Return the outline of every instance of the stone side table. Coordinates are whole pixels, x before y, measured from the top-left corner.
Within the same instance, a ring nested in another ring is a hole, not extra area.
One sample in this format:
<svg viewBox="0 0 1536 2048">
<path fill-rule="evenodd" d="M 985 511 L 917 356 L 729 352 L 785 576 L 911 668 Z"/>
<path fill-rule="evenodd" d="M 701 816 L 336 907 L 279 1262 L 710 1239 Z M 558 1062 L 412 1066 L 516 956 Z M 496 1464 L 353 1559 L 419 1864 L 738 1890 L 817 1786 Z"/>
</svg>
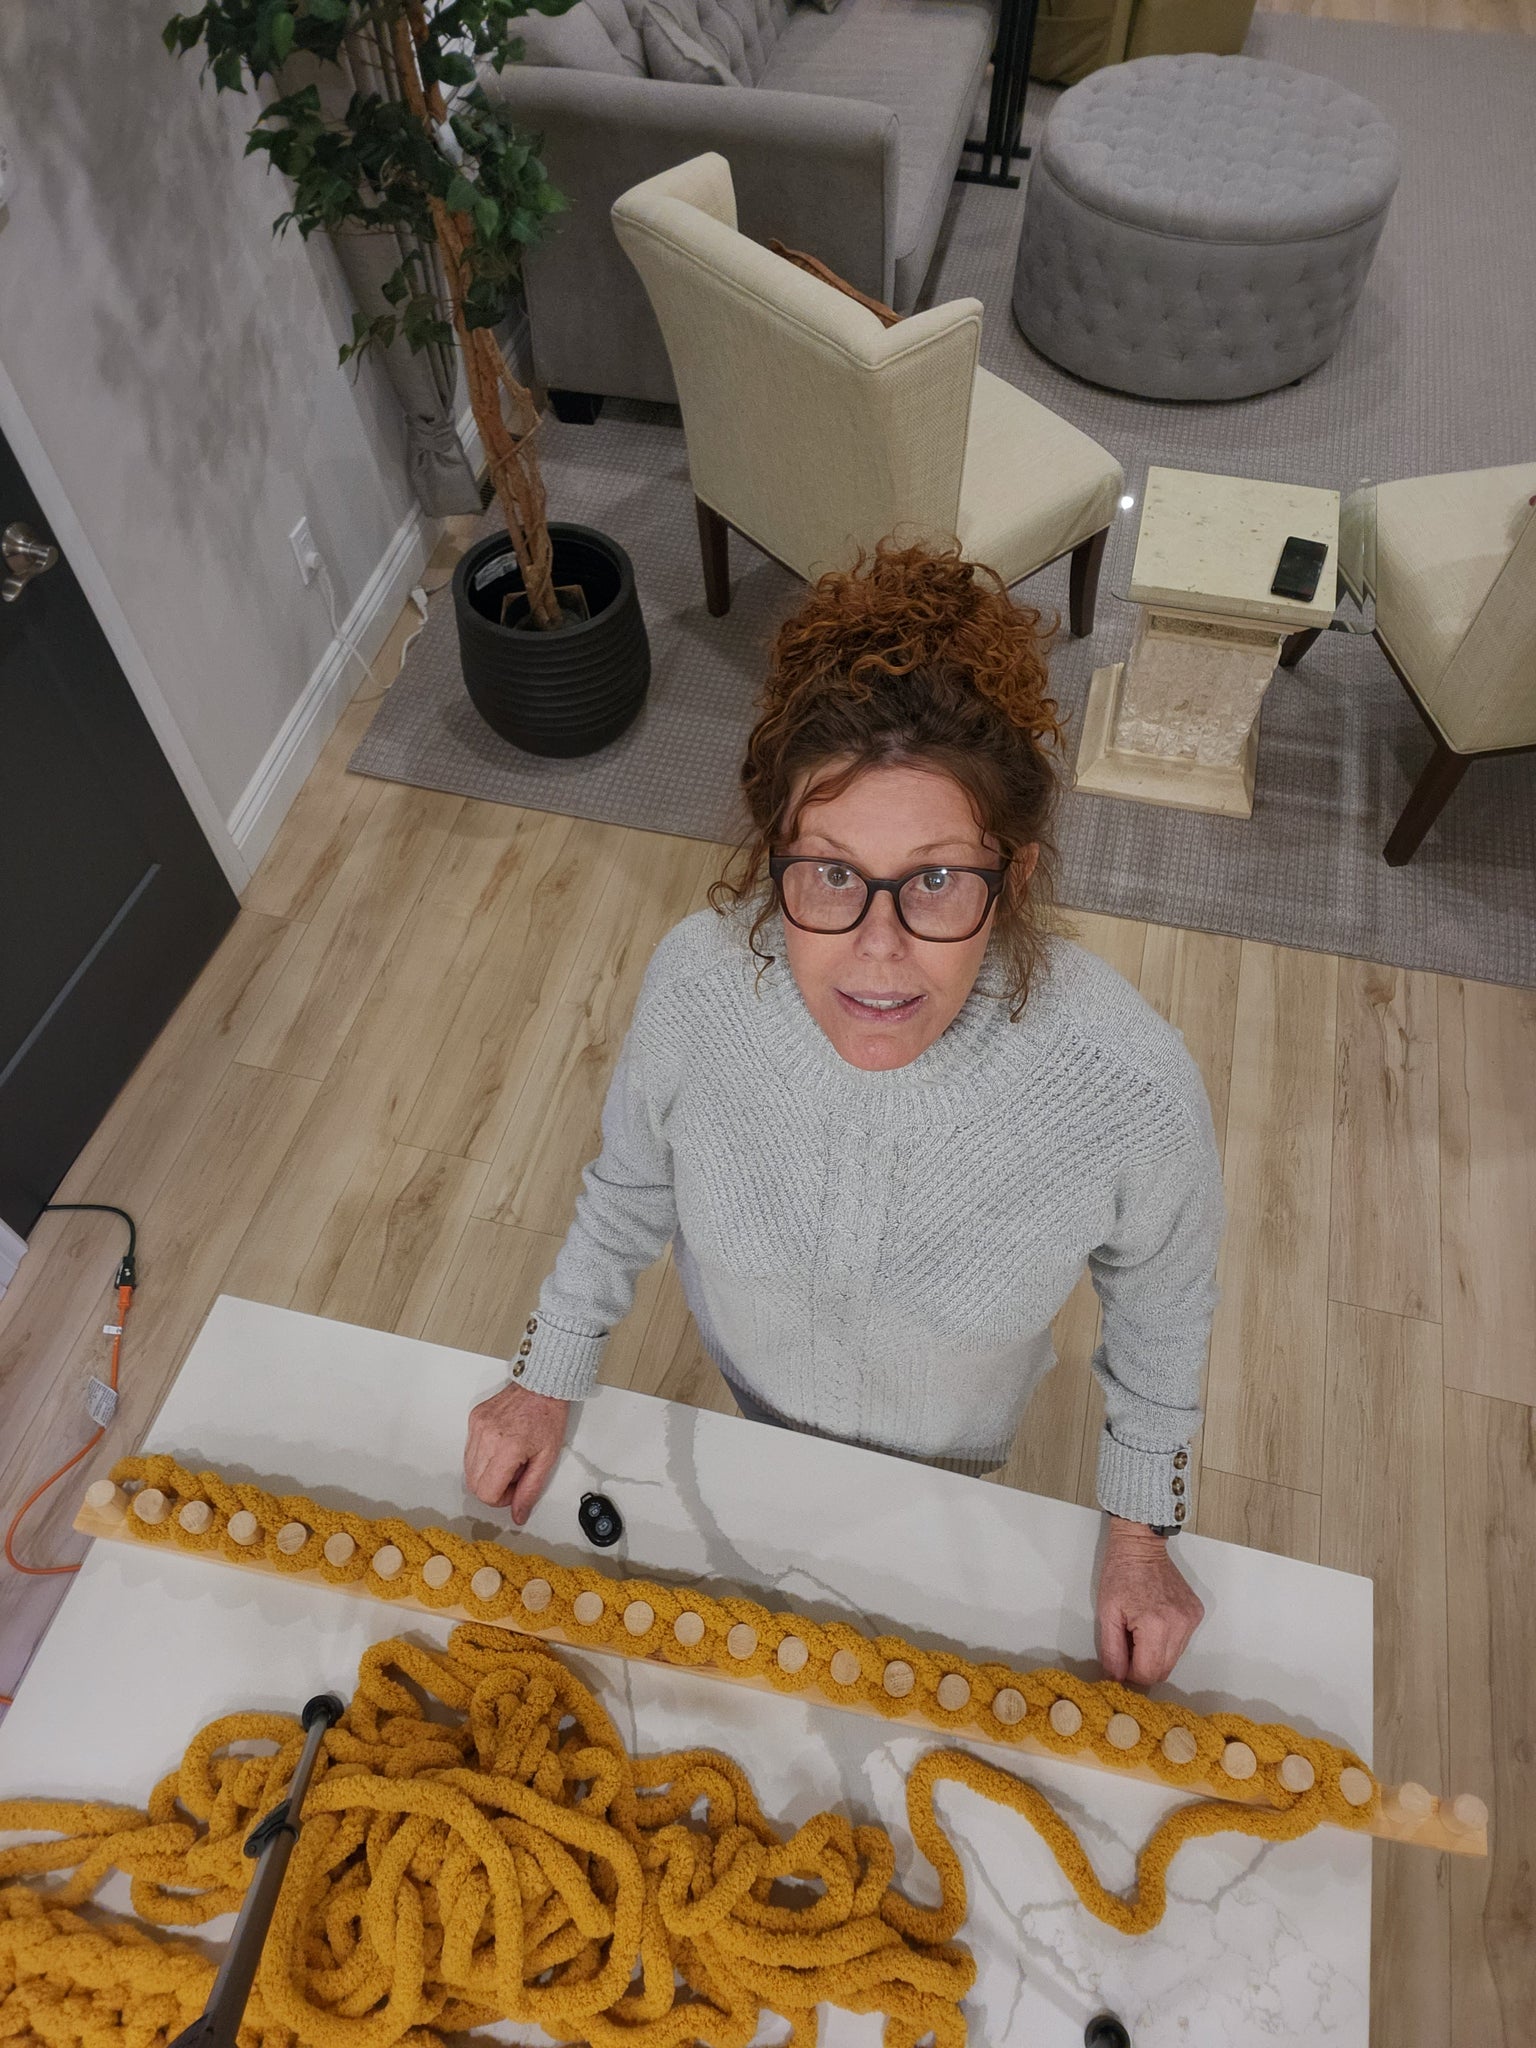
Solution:
<svg viewBox="0 0 1536 2048">
<path fill-rule="evenodd" d="M 1149 473 L 1128 599 L 1143 608 L 1127 662 L 1095 671 L 1085 711 L 1075 781 L 1081 790 L 1247 818 L 1252 815 L 1260 701 L 1293 640 L 1295 657 L 1330 620 L 1336 605 L 1339 497 L 1336 491 L 1154 467 Z M 1324 542 L 1329 550 L 1314 599 L 1305 603 L 1269 592 L 1285 540 L 1291 535 Z"/>
</svg>

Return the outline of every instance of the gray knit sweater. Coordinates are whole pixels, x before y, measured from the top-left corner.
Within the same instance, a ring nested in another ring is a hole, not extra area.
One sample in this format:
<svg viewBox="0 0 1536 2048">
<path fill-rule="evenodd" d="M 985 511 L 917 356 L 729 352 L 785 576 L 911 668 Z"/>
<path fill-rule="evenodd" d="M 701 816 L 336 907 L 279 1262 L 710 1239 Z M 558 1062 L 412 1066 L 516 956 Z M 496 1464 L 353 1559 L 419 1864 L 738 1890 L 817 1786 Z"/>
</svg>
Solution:
<svg viewBox="0 0 1536 2048">
<path fill-rule="evenodd" d="M 1118 1516 L 1165 1525 L 1184 1520 L 1186 1443 L 1197 1424 L 1222 1216 L 1221 1177 L 1204 1085 L 1178 1034 L 1111 968 L 1071 943 L 1054 940 L 1017 1023 L 990 988 L 988 969 L 944 1036 L 905 1068 L 869 1073 L 845 1063 L 807 1011 L 785 963 L 776 924 L 765 942 L 778 959 L 758 980 L 741 921 L 704 911 L 682 922 L 656 948 L 606 1101 L 601 1155 L 588 1167 L 571 1226 L 512 1370 L 522 1386 L 574 1400 L 593 1389 L 606 1333 L 629 1311 L 637 1275 L 674 1241 L 677 1269 L 706 1347 L 730 1382 L 791 1427 L 977 1472 L 1003 1463 L 1032 1392 L 1054 1360 L 1049 1326 L 1087 1263 L 1102 1303 L 1102 1342 L 1093 1362 L 1108 1413 L 1098 1464 L 1098 1500 Z"/>
</svg>

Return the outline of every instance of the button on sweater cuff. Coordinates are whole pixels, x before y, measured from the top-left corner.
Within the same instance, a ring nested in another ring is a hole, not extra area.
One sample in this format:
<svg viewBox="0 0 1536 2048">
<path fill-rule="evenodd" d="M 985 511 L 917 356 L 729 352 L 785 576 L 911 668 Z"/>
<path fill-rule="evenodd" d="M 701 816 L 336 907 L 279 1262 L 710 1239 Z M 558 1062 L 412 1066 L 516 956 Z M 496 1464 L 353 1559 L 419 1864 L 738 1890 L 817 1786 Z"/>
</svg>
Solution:
<svg viewBox="0 0 1536 2048">
<path fill-rule="evenodd" d="M 1096 1496 L 1103 1510 L 1126 1520 L 1164 1528 L 1182 1526 L 1188 1517 L 1188 1481 L 1189 1463 L 1187 1449 L 1152 1451 L 1137 1449 L 1121 1443 L 1106 1430 L 1100 1440 Z"/>
<path fill-rule="evenodd" d="M 567 1400 L 582 1400 L 590 1394 L 596 1384 L 600 1359 L 606 1338 L 563 1330 L 540 1314 L 536 1330 L 523 1339 L 518 1351 L 509 1362 L 510 1383 L 547 1396 Z"/>
</svg>

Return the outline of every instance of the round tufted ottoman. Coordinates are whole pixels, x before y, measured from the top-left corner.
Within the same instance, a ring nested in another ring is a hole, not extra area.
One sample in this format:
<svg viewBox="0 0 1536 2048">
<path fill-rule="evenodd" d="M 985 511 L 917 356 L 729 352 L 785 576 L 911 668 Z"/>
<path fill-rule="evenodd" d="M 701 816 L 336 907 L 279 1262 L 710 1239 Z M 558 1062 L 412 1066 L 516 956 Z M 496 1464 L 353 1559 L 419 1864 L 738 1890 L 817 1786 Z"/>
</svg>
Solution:
<svg viewBox="0 0 1536 2048">
<path fill-rule="evenodd" d="M 1162 399 L 1233 399 L 1279 387 L 1313 369 L 1332 353 L 1365 280 L 1399 175 L 1395 132 L 1369 102 L 1324 78 L 1253 58 L 1192 55 L 1147 58 L 1097 72 L 1064 94 L 1050 115 L 1030 176 L 1013 296 L 1015 317 L 1029 342 L 1060 366 L 1103 386 Z"/>
</svg>

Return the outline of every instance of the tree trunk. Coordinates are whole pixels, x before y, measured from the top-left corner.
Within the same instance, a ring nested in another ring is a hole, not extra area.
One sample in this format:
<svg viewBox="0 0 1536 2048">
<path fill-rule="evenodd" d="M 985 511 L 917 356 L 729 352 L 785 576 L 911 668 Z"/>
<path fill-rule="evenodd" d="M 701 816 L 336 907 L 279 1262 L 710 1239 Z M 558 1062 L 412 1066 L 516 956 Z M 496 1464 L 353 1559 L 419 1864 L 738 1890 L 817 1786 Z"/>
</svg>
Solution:
<svg viewBox="0 0 1536 2048">
<path fill-rule="evenodd" d="M 554 590 L 546 498 L 534 440 L 540 417 L 530 392 L 513 377 L 490 328 L 468 328 L 464 312 L 463 252 L 468 238 L 466 224 L 434 196 L 430 203 L 474 415 L 485 448 L 491 479 L 520 570 L 534 623 L 542 629 L 557 629 L 564 621 Z M 447 117 L 439 88 L 425 89 L 416 57 L 416 40 L 423 28 L 397 16 L 393 24 L 394 48 L 408 105 L 419 120 L 436 127 Z M 511 419 L 503 411 L 503 393 Z"/>
</svg>

